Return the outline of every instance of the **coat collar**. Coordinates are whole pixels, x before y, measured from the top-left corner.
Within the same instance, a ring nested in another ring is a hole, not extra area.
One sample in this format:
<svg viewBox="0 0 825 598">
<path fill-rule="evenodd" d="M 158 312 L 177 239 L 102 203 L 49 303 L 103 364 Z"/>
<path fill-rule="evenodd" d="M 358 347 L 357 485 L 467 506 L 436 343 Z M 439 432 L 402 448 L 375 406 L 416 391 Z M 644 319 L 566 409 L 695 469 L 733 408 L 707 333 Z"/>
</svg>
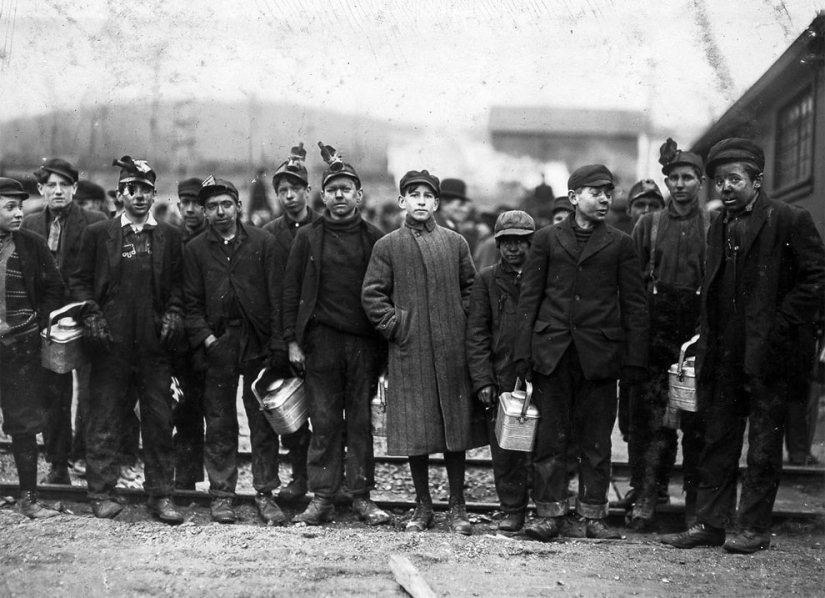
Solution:
<svg viewBox="0 0 825 598">
<path fill-rule="evenodd" d="M 614 235 L 606 224 L 602 223 L 595 226 L 590 238 L 585 246 L 579 251 L 578 242 L 572 224 L 571 218 L 567 218 L 561 223 L 555 226 L 555 233 L 561 245 L 570 255 L 574 257 L 578 256 L 578 263 L 581 263 L 606 247 L 613 241 Z"/>
</svg>

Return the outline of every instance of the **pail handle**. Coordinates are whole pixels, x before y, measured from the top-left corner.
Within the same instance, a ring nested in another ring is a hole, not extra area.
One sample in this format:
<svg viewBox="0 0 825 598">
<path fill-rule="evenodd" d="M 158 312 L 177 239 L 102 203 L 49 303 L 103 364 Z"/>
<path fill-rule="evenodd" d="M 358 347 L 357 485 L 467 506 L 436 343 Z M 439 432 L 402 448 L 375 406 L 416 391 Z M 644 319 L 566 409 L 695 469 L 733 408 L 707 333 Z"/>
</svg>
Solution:
<svg viewBox="0 0 825 598">
<path fill-rule="evenodd" d="M 51 329 L 54 322 L 64 317 L 72 317 L 78 320 L 80 316 L 89 305 L 89 302 L 85 301 L 81 301 L 68 304 L 58 309 L 51 312 L 49 316 L 46 332 L 46 339 L 47 343 L 51 343 Z"/>
<path fill-rule="evenodd" d="M 519 418 L 520 423 L 523 423 L 530 405 L 532 396 L 533 388 L 532 383 L 526 380 L 524 381 L 525 387 L 525 399 L 523 403 L 522 410 L 521 414 Z M 517 378 L 515 385 L 514 392 L 519 390 L 521 383 L 521 379 Z"/>
<path fill-rule="evenodd" d="M 681 381 L 683 378 L 683 371 L 685 356 L 687 349 L 698 341 L 699 335 L 697 334 L 688 341 L 681 346 L 679 359 L 677 373 Z"/>
<path fill-rule="evenodd" d="M 269 370 L 271 368 L 265 367 L 260 370 L 260 371 L 251 386 L 253 393 L 257 400 L 261 409 L 263 412 L 266 408 L 261 395 L 258 390 L 258 384 Z"/>
</svg>

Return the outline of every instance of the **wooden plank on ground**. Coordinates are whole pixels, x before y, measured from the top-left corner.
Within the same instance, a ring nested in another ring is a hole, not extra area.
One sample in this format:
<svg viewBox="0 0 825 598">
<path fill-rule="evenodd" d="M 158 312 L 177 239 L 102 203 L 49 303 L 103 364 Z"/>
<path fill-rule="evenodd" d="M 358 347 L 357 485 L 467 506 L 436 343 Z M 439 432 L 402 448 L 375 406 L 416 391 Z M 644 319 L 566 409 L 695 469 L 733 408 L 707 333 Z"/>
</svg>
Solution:
<svg viewBox="0 0 825 598">
<path fill-rule="evenodd" d="M 397 582 L 414 598 L 436 598 L 437 594 L 432 589 L 427 582 L 411 562 L 406 557 L 398 555 L 391 555 L 389 564 Z"/>
</svg>

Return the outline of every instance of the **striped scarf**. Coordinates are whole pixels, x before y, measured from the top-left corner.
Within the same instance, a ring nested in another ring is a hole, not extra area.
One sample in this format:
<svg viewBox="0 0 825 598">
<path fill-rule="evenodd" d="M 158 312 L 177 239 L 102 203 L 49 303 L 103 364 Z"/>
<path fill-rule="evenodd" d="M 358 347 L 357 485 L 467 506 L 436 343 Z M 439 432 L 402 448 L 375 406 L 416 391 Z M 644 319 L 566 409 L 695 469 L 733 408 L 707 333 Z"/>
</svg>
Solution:
<svg viewBox="0 0 825 598">
<path fill-rule="evenodd" d="M 12 239 L 0 252 L 0 338 L 7 338 L 37 330 L 37 324 L 36 313 L 26 290 L 19 256 Z"/>
</svg>

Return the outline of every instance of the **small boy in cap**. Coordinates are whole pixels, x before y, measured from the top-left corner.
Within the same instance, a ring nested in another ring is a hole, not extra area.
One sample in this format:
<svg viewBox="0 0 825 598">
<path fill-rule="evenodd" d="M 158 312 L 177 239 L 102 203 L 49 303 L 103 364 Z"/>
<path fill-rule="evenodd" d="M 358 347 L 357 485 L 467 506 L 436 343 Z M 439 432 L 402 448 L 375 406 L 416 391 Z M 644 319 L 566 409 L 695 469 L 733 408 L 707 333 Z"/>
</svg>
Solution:
<svg viewBox="0 0 825 598">
<path fill-rule="evenodd" d="M 106 219 L 102 213 L 85 209 L 73 201 L 78 188 L 78 171 L 72 163 L 59 158 L 54 158 L 45 161 L 35 173 L 39 191 L 46 201 L 45 210 L 24 217 L 21 228 L 37 233 L 46 238 L 48 246 L 58 266 L 64 285 L 68 285 L 70 273 L 75 269 L 84 230 L 91 224 Z M 71 458 L 73 438 L 71 411 L 73 396 L 73 374 L 69 372 L 61 374 L 45 370 L 44 375 L 47 379 L 47 393 L 50 403 L 48 425 L 44 433 L 45 458 L 51 469 L 41 482 L 55 484 L 71 484 L 69 472 L 69 462 Z M 78 374 L 82 380 L 88 381 L 89 367 L 85 366 L 78 369 Z M 68 295 L 63 301 L 69 302 Z"/>
<path fill-rule="evenodd" d="M 84 331 L 92 356 L 87 444 L 87 485 L 95 517 L 113 518 L 124 508 L 113 491 L 118 480 L 118 450 L 123 423 L 135 405 L 127 391 L 132 383 L 138 392 L 145 463 L 145 490 L 149 497 L 147 503 L 149 510 L 163 521 L 172 524 L 182 523 L 183 517 L 175 509 L 171 499 L 174 483 L 174 449 L 172 437 L 172 416 L 169 398 L 171 379 L 170 351 L 183 333 L 181 237 L 178 228 L 155 220 L 150 210 L 155 198 L 156 173 L 146 162 L 126 156 L 112 163 L 119 168 L 118 199 L 123 203 L 124 211 L 119 217 L 90 224 L 84 231 L 76 267 L 69 279 L 73 301 L 87 301 L 91 307 L 83 319 Z"/>
<path fill-rule="evenodd" d="M 323 217 L 299 230 L 290 251 L 284 279 L 283 306 L 284 339 L 288 342 L 289 359 L 296 371 L 305 372 L 309 414 L 313 432 L 308 455 L 309 485 L 315 496 L 307 508 L 292 521 L 316 526 L 330 520 L 334 513 L 333 499 L 341 487 L 344 468 L 347 488 L 354 496 L 353 511 L 369 525 L 389 523 L 392 517 L 370 500 L 369 494 L 374 485 L 375 470 L 370 415 L 370 401 L 376 392 L 384 351 L 383 342 L 373 328 L 361 304 L 361 287 L 374 245 L 383 233 L 362 218 L 360 209 L 363 199 L 361 180 L 355 169 L 332 147 L 320 143 L 322 157 L 329 166 L 322 176 L 322 197 L 325 207 Z M 343 447 L 346 430 L 346 459 Z"/>
<path fill-rule="evenodd" d="M 605 224 L 614 189 L 612 174 L 604 165 L 588 165 L 575 170 L 568 180 L 568 197 L 577 211 L 563 223 L 537 231 L 524 270 L 519 305 L 520 329 L 516 352 L 516 374 L 533 378 L 533 401 L 540 412 L 534 452 L 534 497 L 539 517 L 526 528 L 527 535 L 548 542 L 566 527 L 568 512 L 566 454 L 569 433 L 577 439 L 580 447 L 579 490 L 575 511 L 584 519 L 587 538 L 619 539 L 620 535 L 605 525 L 608 508 L 607 495 L 610 481 L 611 437 L 617 406 L 616 380 L 621 376 L 632 382 L 646 377 L 648 313 L 638 261 L 631 237 Z"/>
<path fill-rule="evenodd" d="M 655 212 L 664 208 L 664 200 L 658 185 L 651 179 L 641 179 L 632 186 L 628 194 L 628 199 L 627 212 L 634 226 L 644 214 Z"/>
<path fill-rule="evenodd" d="M 275 237 L 257 228 L 240 223 L 241 205 L 236 187 L 230 181 L 210 176 L 202 184 L 198 196 L 208 223 L 207 230 L 188 243 L 185 249 L 184 287 L 186 306 L 186 327 L 191 347 L 200 352 L 206 367 L 203 405 L 206 424 L 204 459 L 212 497 L 211 518 L 218 523 L 232 523 L 237 519 L 232 505 L 237 481 L 238 430 L 236 401 L 239 378 L 243 376 L 242 398 L 249 425 L 252 457 L 252 480 L 256 493 L 255 502 L 260 519 L 270 525 L 282 525 L 286 518 L 271 494 L 280 484 L 278 436 L 269 425 L 252 390 L 252 384 L 260 371 L 267 366 L 285 367 L 286 353 L 281 336 L 278 298 L 282 289 L 277 267 L 278 251 Z"/>
<path fill-rule="evenodd" d="M 704 445 L 698 464 L 699 480 L 696 504 L 696 523 L 684 533 L 662 536 L 661 541 L 678 548 L 723 545 L 728 552 L 751 553 L 769 548 L 771 540 L 772 510 L 781 478 L 785 411 L 798 381 L 808 373 L 813 356 L 803 338 L 813 324 L 825 290 L 825 249 L 809 212 L 772 198 L 764 191 L 764 151 L 750 139 L 730 138 L 714 144 L 708 155 L 706 170 L 722 200 L 724 209 L 710 226 L 707 237 L 707 257 L 701 295 L 701 321 L 696 363 L 697 400 L 706 422 Z M 747 462 L 738 505 L 739 533 L 726 539 L 726 520 L 736 501 L 739 458 L 747 423 L 749 431 Z"/>
<path fill-rule="evenodd" d="M 433 513 L 428 474 L 429 454 L 444 453 L 449 485 L 449 522 L 453 532 L 469 536 L 473 529 L 467 515 L 464 494 L 465 450 L 487 444 L 482 412 L 473 397 L 464 348 L 467 306 L 475 271 L 467 242 L 461 235 L 437 225 L 433 216 L 439 200 L 440 181 L 426 170 L 406 172 L 400 183 L 399 206 L 406 211 L 405 225 L 376 242 L 364 281 L 362 295 L 363 306 L 372 323 L 389 342 L 389 359 L 387 417 L 387 449 L 389 454 L 407 455 L 416 492 L 416 508 L 406 531 L 423 531 L 433 524 Z"/>
<path fill-rule="evenodd" d="M 37 467 L 38 455 L 36 435 L 45 430 L 47 417 L 46 384 L 49 371 L 41 366 L 40 345 L 40 330 L 47 326 L 50 312 L 63 306 L 65 290 L 58 268 L 43 237 L 21 228 L 23 217 L 22 202 L 29 197 L 17 180 L 0 176 L 0 361 L 3 370 L 0 376 L 0 389 L 3 431 L 12 439 L 11 447 L 21 492 L 20 511 L 32 519 L 58 516 L 58 512 L 37 501 Z M 71 391 L 71 374 L 69 374 L 69 386 Z"/>
<path fill-rule="evenodd" d="M 535 230 L 535 223 L 527 213 L 519 210 L 503 212 L 495 222 L 494 236 L 500 255 L 499 263 L 482 270 L 475 281 L 471 293 L 465 345 L 474 393 L 487 409 L 488 436 L 491 450 L 496 488 L 505 517 L 498 525 L 499 531 L 518 532 L 523 527 L 528 499 L 529 453 L 501 449 L 495 437 L 495 410 L 497 397 L 501 392 L 514 390 L 516 380 L 514 353 L 518 330 L 517 310 L 523 269 Z"/>
</svg>

